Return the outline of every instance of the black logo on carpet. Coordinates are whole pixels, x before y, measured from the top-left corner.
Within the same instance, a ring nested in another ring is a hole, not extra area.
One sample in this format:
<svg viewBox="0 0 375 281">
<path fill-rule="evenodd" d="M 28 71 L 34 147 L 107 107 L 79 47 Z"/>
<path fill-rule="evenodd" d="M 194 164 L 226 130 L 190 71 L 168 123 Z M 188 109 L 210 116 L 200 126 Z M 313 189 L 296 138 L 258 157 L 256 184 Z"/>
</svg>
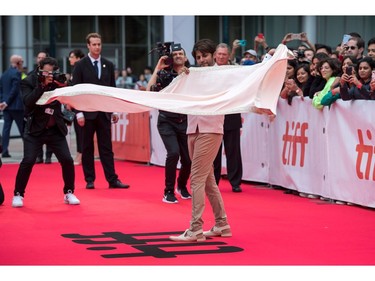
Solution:
<svg viewBox="0 0 375 281">
<path fill-rule="evenodd" d="M 102 251 L 108 252 L 100 255 L 105 258 L 125 258 L 144 257 L 146 256 L 158 258 L 175 258 L 182 255 L 217 254 L 231 253 L 243 251 L 242 248 L 227 245 L 227 243 L 219 241 L 214 241 L 214 239 L 207 237 L 207 240 L 203 242 L 172 242 L 167 236 L 172 235 L 180 234 L 184 231 L 177 231 L 175 232 L 163 232 L 141 233 L 136 233 L 128 234 L 120 232 L 104 232 L 98 235 L 83 235 L 75 233 L 67 234 L 62 234 L 63 237 L 72 239 L 73 243 L 88 245 L 88 250 L 95 251 Z"/>
</svg>

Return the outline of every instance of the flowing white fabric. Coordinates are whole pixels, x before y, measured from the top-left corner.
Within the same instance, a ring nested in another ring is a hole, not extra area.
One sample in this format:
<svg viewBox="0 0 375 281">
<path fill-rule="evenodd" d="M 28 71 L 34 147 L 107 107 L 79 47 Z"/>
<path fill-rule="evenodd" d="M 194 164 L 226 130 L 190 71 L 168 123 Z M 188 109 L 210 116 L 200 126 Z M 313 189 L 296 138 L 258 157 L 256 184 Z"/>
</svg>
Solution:
<svg viewBox="0 0 375 281">
<path fill-rule="evenodd" d="M 159 92 L 142 91 L 102 86 L 91 84 L 80 84 L 70 87 L 60 88 L 43 94 L 36 104 L 43 105 L 56 100 L 69 105 L 78 110 L 87 111 L 122 112 L 132 113 L 148 111 L 153 108 L 179 113 L 197 115 L 210 115 L 253 112 L 271 114 L 276 114 L 276 106 L 285 76 L 288 56 L 288 48 L 284 45 L 280 44 L 271 59 L 255 65 L 246 66 L 190 67 L 190 74 L 182 74 L 175 78 L 170 85 Z"/>
</svg>

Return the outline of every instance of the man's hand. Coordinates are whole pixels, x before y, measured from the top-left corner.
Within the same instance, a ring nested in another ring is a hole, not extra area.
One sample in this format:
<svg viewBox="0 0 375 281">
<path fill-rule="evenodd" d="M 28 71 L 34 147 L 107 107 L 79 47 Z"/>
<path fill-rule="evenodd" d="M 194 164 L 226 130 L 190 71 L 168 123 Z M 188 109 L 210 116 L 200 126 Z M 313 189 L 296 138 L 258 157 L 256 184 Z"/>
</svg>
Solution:
<svg viewBox="0 0 375 281">
<path fill-rule="evenodd" d="M 1 104 L 0 102 L 0 111 L 2 111 L 8 106 L 6 102 L 2 102 Z"/>
<path fill-rule="evenodd" d="M 232 44 L 232 50 L 235 50 L 240 47 L 240 40 L 239 39 L 235 39 Z"/>
<path fill-rule="evenodd" d="M 291 41 L 291 37 L 292 33 L 287 33 L 284 37 L 281 43 L 284 44 L 286 44 Z"/>
<path fill-rule="evenodd" d="M 179 75 L 183 73 L 187 74 L 191 73 L 190 72 L 189 68 L 184 66 L 184 68 L 183 66 L 180 70 L 179 68 L 178 75 Z"/>
<path fill-rule="evenodd" d="M 156 67 L 157 70 L 161 70 L 166 68 L 170 66 L 171 65 L 166 64 L 165 61 L 165 60 L 169 57 L 165 55 L 165 56 L 160 57 L 160 58 Z"/>
<path fill-rule="evenodd" d="M 82 127 L 85 125 L 85 118 L 83 113 L 82 112 L 78 112 L 76 115 L 78 125 Z"/>
</svg>

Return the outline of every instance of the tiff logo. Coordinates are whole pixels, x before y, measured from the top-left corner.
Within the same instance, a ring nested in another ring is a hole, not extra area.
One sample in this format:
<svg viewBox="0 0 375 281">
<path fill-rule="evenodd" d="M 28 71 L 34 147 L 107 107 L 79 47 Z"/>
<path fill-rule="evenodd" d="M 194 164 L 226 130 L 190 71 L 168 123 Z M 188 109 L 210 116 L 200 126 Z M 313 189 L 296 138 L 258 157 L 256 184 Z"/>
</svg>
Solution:
<svg viewBox="0 0 375 281">
<path fill-rule="evenodd" d="M 375 153 L 375 146 L 367 144 L 364 143 L 363 134 L 362 130 L 358 129 L 357 131 L 359 144 L 356 145 L 357 158 L 356 165 L 356 172 L 359 179 L 362 179 L 369 180 L 371 168 L 371 165 L 374 164 L 374 166 L 372 170 L 372 180 L 375 181 L 375 161 L 373 161 L 373 156 Z M 365 173 L 361 172 L 361 167 L 362 161 L 365 155 L 367 155 L 367 162 L 365 162 Z M 367 139 L 371 141 L 372 139 L 372 135 L 370 130 L 366 130 Z"/>
<path fill-rule="evenodd" d="M 212 238 L 207 238 L 208 241 L 200 242 L 185 242 L 177 243 L 169 240 L 168 235 L 180 233 L 182 231 L 174 231 L 172 232 L 131 233 L 115 232 L 103 232 L 98 234 L 84 235 L 77 233 L 61 234 L 65 238 L 71 239 L 74 243 L 86 245 L 88 250 L 100 252 L 102 257 L 107 259 L 118 258 L 127 258 L 152 257 L 160 259 L 167 258 L 175 258 L 179 256 L 190 255 L 213 254 L 222 254 L 240 252 L 244 249 L 235 246 L 231 246 L 221 241 L 210 241 Z"/>
<path fill-rule="evenodd" d="M 284 165 L 290 165 L 295 166 L 296 164 L 297 154 L 299 150 L 300 156 L 300 164 L 299 162 L 300 167 L 304 167 L 305 151 L 305 147 L 308 142 L 308 139 L 306 135 L 306 132 L 308 128 L 308 123 L 292 122 L 290 128 L 290 122 L 286 121 L 286 129 L 285 133 L 282 138 L 284 144 L 282 154 L 282 161 Z M 297 143 L 301 147 L 298 149 Z"/>
<path fill-rule="evenodd" d="M 116 124 L 112 124 L 112 141 L 119 142 L 125 142 L 126 138 L 127 125 L 129 124 L 129 120 L 127 118 L 127 114 L 125 113 L 119 113 L 119 119 L 117 123 Z"/>
</svg>

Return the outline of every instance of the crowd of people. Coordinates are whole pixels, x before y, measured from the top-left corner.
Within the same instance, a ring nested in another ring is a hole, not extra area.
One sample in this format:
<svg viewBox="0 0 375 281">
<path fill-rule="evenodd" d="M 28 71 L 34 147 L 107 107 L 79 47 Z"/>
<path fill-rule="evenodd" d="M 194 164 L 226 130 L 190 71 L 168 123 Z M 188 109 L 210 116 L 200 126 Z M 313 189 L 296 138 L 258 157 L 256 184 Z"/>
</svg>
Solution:
<svg viewBox="0 0 375 281">
<path fill-rule="evenodd" d="M 367 53 L 364 39 L 357 33 L 352 33 L 343 35 L 343 41 L 338 44 L 335 50 L 328 46 L 321 44 L 311 45 L 308 40 L 306 34 L 302 33 L 301 44 L 296 51 L 296 59 L 288 61 L 288 68 L 283 88 L 280 94 L 281 98 L 288 99 L 289 104 L 292 104 L 292 99 L 296 96 L 312 98 L 312 104 L 316 109 L 321 109 L 325 106 L 329 106 L 338 99 L 347 100 L 361 99 L 374 100 L 375 96 L 374 92 L 375 88 L 375 66 L 374 62 L 375 54 L 375 38 L 371 38 L 367 43 Z M 287 44 L 291 40 L 291 36 L 284 36 L 283 43 Z"/>
<path fill-rule="evenodd" d="M 310 102 L 315 109 L 321 110 L 326 106 L 330 107 L 336 100 L 341 99 L 345 101 L 350 101 L 358 99 L 371 100 L 375 100 L 375 38 L 368 39 L 367 47 L 364 40 L 359 33 L 352 32 L 348 34 L 344 34 L 341 41 L 334 50 L 329 46 L 322 44 L 311 44 L 306 34 L 302 33 L 299 38 L 301 44 L 294 52 L 294 59 L 289 59 L 284 84 L 279 97 L 286 99 L 291 106 L 294 98 L 300 98 L 306 102 Z M 313 199 L 331 200 L 315 194 L 308 194 L 290 190 L 286 190 L 285 193 L 290 193 Z M 287 34 L 282 41 L 283 44 L 288 44 L 294 38 L 292 34 Z M 349 204 L 351 203 L 334 200 L 338 204 Z"/>
<path fill-rule="evenodd" d="M 69 60 L 73 70 L 64 82 L 56 79 L 59 69 L 57 61 L 41 51 L 36 58 L 37 68 L 22 78 L 23 58 L 14 54 L 10 59 L 10 67 L 2 76 L 0 82 L 0 108 L 3 112 L 4 122 L 2 141 L 2 157 L 11 157 L 8 150 L 10 128 L 14 119 L 23 138 L 24 154 L 16 177 L 12 207 L 22 207 L 26 188 L 33 166 L 43 158 L 43 144 L 47 146 L 48 159 L 54 153 L 61 165 L 64 182 L 63 190 L 65 203 L 73 205 L 80 204 L 80 200 L 74 195 L 75 187 L 74 164 L 82 166 L 87 189 L 95 189 L 94 138 L 96 133 L 100 159 L 109 188 L 129 188 L 128 184 L 122 183 L 115 171 L 115 163 L 111 140 L 111 124 L 119 120 L 118 113 L 96 112 L 83 112 L 62 104 L 57 101 L 47 105 L 35 105 L 43 92 L 66 86 L 88 83 L 106 86 L 159 92 L 181 73 L 189 74 L 190 63 L 187 58 L 185 49 L 178 43 L 171 45 L 171 59 L 167 56 L 161 56 L 154 70 L 149 66 L 137 77 L 129 66 L 120 72 L 112 62 L 101 56 L 102 39 L 99 33 L 89 33 L 86 39 L 88 55 L 76 48 L 69 53 Z M 178 203 L 176 193 L 183 199 L 192 199 L 192 215 L 189 228 L 182 235 L 169 237 L 174 241 L 204 241 L 205 237 L 216 236 L 230 237 L 232 233 L 227 219 L 223 200 L 218 186 L 220 182 L 222 155 L 225 151 L 227 163 L 227 177 L 233 192 L 241 192 L 242 166 L 240 140 L 242 123 L 241 114 L 206 116 L 185 115 L 159 110 L 157 128 L 166 149 L 165 174 L 162 203 Z M 331 106 L 336 100 L 375 99 L 375 38 L 368 40 L 366 53 L 364 39 L 357 33 L 345 34 L 335 50 L 325 44 L 312 44 L 306 33 L 287 33 L 281 42 L 286 45 L 298 39 L 299 45 L 295 50 L 290 47 L 290 55 L 280 96 L 291 105 L 294 98 L 300 98 L 311 103 L 319 111 L 325 106 Z M 236 54 L 243 44 L 242 40 L 234 40 L 231 46 L 225 43 L 215 44 L 210 38 L 196 41 L 192 53 L 198 67 L 218 67 L 237 64 L 247 66 L 259 63 L 271 57 L 276 50 L 267 44 L 266 37 L 260 33 L 254 39 L 254 49 L 248 49 L 240 55 Z M 215 219 L 215 225 L 208 231 L 203 231 L 202 215 L 205 207 L 205 194 L 209 199 Z M 76 135 L 77 148 L 75 161 L 72 156 L 66 140 L 67 128 L 73 124 Z M 64 109 L 74 113 L 75 119 L 70 122 L 63 116 Z M 301 194 L 306 197 L 317 198 L 314 194 Z M 187 185 L 190 178 L 190 193 Z M 179 160 L 181 165 L 177 176 Z M 169 75 L 160 75 L 167 71 Z"/>
</svg>

